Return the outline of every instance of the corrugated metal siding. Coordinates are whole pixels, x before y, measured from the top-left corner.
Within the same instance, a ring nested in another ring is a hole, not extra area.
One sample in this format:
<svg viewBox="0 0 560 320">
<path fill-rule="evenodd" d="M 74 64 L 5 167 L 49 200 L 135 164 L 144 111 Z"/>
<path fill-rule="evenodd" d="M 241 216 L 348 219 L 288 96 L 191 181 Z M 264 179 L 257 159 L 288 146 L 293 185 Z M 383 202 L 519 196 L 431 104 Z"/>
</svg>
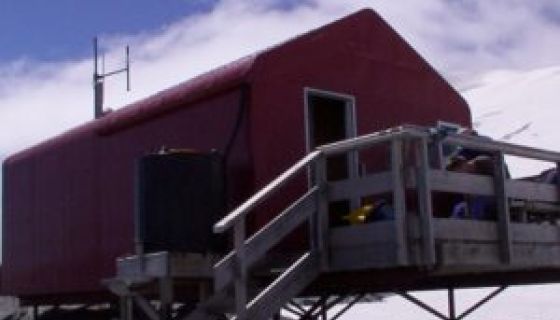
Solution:
<svg viewBox="0 0 560 320">
<path fill-rule="evenodd" d="M 5 169 L 6 185 L 4 219 L 3 292 L 7 294 L 30 295 L 92 291 L 100 290 L 100 280 L 114 275 L 115 258 L 133 251 L 133 176 L 135 159 L 144 154 L 156 151 L 163 146 L 208 151 L 212 149 L 223 150 L 232 132 L 237 119 L 240 99 L 240 89 L 232 92 L 200 102 L 188 108 L 177 110 L 110 135 L 100 136 L 93 132 L 78 135 L 62 144 L 53 146 L 29 157 L 8 163 Z M 245 120 L 235 142 L 228 165 L 231 190 L 239 190 L 231 202 L 246 196 L 250 181 L 239 181 L 238 176 L 245 176 L 251 169 Z"/>
<path fill-rule="evenodd" d="M 114 258 L 133 251 L 133 162 L 140 155 L 157 150 L 162 146 L 199 149 L 224 148 L 231 134 L 239 112 L 240 90 L 229 91 L 245 82 L 250 88 L 250 105 L 233 149 L 228 168 L 231 207 L 256 190 L 254 185 L 263 186 L 305 154 L 305 147 L 303 87 L 311 87 L 355 95 L 360 134 L 403 123 L 432 124 L 439 119 L 470 125 L 469 108 L 459 95 L 372 11 L 362 11 L 338 22 L 170 89 L 12 157 L 5 164 L 2 288 L 5 294 L 25 295 L 62 294 L 100 290 L 99 280 L 114 275 Z M 304 174 L 292 186 L 257 213 L 256 224 L 262 224 L 276 214 L 289 198 L 305 188 L 306 180 Z M 366 156 L 363 161 L 374 167 L 373 156 Z"/>
</svg>

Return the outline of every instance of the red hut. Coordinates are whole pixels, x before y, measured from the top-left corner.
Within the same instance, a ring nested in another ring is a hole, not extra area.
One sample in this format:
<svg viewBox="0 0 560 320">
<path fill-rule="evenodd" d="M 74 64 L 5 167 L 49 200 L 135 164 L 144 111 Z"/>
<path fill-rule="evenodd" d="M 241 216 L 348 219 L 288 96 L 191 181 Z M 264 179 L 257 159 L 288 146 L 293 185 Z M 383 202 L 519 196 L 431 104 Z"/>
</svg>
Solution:
<svg viewBox="0 0 560 320">
<path fill-rule="evenodd" d="M 4 163 L 2 292 L 35 302 L 54 301 L 83 301 L 104 297 L 100 280 L 112 276 L 116 257 L 133 252 L 134 163 L 141 156 L 155 152 L 163 146 L 203 151 L 216 150 L 224 156 L 227 181 L 227 207 L 231 208 L 282 172 L 316 145 L 405 123 L 433 125 L 439 120 L 470 126 L 470 113 L 467 105 L 460 95 L 385 22 L 371 10 L 364 10 L 269 49 L 231 63 L 83 125 L 11 157 Z M 355 161 L 344 161 L 342 170 L 349 172 L 373 165 L 366 157 Z M 271 218 L 268 209 L 258 213 L 256 223 L 261 224 Z"/>
</svg>

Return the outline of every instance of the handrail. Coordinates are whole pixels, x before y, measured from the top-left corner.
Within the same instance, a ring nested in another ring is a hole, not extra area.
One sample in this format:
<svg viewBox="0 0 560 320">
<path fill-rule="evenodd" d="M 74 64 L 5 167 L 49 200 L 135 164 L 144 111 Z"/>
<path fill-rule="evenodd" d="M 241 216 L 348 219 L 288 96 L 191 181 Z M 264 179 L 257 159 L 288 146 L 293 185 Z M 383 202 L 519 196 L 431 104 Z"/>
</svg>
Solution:
<svg viewBox="0 0 560 320">
<path fill-rule="evenodd" d="M 372 145 L 389 141 L 396 138 L 407 137 L 417 137 L 419 138 L 427 136 L 427 134 L 418 130 L 403 126 L 386 130 L 351 138 L 320 146 L 317 149 L 323 152 L 327 157 L 336 154 L 345 153 L 354 150 L 365 148 Z"/>
<path fill-rule="evenodd" d="M 488 140 L 475 136 L 469 136 L 457 134 L 448 134 L 441 143 L 447 144 L 458 145 L 469 148 L 485 151 L 503 152 L 505 154 L 522 157 L 545 161 L 556 162 L 560 161 L 560 152 L 551 151 L 520 145 L 504 142 L 492 140 Z"/>
<path fill-rule="evenodd" d="M 318 150 L 310 153 L 287 170 L 238 207 L 233 211 L 214 225 L 213 229 L 214 233 L 223 233 L 234 225 L 239 219 L 243 217 L 260 203 L 266 199 L 277 189 L 283 185 L 298 172 L 319 157 L 322 153 L 322 151 Z"/>
<path fill-rule="evenodd" d="M 425 128 L 412 125 L 401 126 L 320 146 L 271 182 L 228 215 L 214 225 L 213 229 L 215 233 L 222 233 L 233 226 L 235 222 L 260 203 L 267 198 L 277 189 L 284 184 L 295 174 L 315 160 L 319 155 L 323 154 L 326 156 L 343 153 L 364 148 L 372 145 L 389 141 L 396 138 L 407 138 L 405 137 L 418 138 L 428 137 L 432 134 Z M 475 136 L 468 136 L 451 133 L 442 138 L 441 143 L 446 144 L 458 145 L 469 148 L 493 152 L 502 152 L 505 154 L 530 158 L 545 161 L 560 162 L 560 152 L 548 151 L 504 142 L 489 140 L 488 141 Z"/>
<path fill-rule="evenodd" d="M 463 135 L 452 133 L 447 133 L 440 142 L 444 144 L 459 145 L 465 147 L 483 151 L 496 152 L 503 152 L 504 154 L 529 158 L 543 161 L 560 162 L 560 152 L 551 151 L 505 142 L 493 140 L 489 140 L 476 136 Z M 394 138 L 402 137 L 427 138 L 432 134 L 424 127 L 412 125 L 401 126 L 332 143 L 317 147 L 328 156 L 364 148 L 372 145 L 388 141 Z"/>
</svg>

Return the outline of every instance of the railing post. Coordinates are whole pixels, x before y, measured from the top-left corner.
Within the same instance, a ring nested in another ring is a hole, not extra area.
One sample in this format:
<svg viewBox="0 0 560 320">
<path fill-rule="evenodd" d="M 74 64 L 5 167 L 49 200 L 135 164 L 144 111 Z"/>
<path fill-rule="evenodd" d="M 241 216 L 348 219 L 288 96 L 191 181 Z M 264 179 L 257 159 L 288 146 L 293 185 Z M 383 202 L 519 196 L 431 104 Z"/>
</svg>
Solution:
<svg viewBox="0 0 560 320">
<path fill-rule="evenodd" d="M 417 175 L 417 179 L 418 202 L 423 258 L 423 262 L 425 266 L 429 266 L 434 265 L 436 261 L 435 252 L 435 244 L 433 228 L 433 218 L 432 201 L 430 181 L 430 168 L 428 154 L 428 142 L 426 138 L 420 138 L 415 143 L 418 162 Z"/>
<path fill-rule="evenodd" d="M 497 216 L 498 230 L 500 245 L 500 253 L 502 262 L 507 264 L 511 262 L 512 256 L 512 245 L 510 223 L 510 217 L 509 202 L 506 187 L 506 170 L 503 152 L 497 152 L 495 155 L 494 181 Z"/>
<path fill-rule="evenodd" d="M 442 138 L 438 136 L 437 135 L 434 139 L 433 144 L 433 148 L 434 156 L 433 160 L 431 164 L 435 167 L 440 170 L 444 170 L 446 165 L 443 152 L 443 147 Z"/>
<path fill-rule="evenodd" d="M 559 179 L 560 171 L 560 162 L 556 162 L 555 164 L 556 174 L 555 173 L 556 181 L 556 185 L 558 189 L 557 190 L 559 196 L 560 198 L 560 177 Z"/>
<path fill-rule="evenodd" d="M 167 276 L 159 279 L 160 303 L 161 303 L 160 308 L 160 319 L 164 320 L 168 320 L 172 319 L 174 296 L 174 288 L 173 277 Z"/>
<path fill-rule="evenodd" d="M 246 318 L 247 311 L 248 293 L 247 294 L 248 274 L 247 265 L 245 257 L 245 243 L 246 233 L 245 218 L 241 218 L 234 224 L 234 243 L 236 259 L 236 270 L 237 272 L 235 280 L 235 297 L 236 315 L 238 320 Z"/>
<path fill-rule="evenodd" d="M 312 241 L 312 249 L 319 253 L 321 270 L 327 270 L 329 265 L 329 253 L 328 249 L 329 237 L 329 206 L 327 185 L 326 164 L 326 158 L 324 154 L 322 154 L 315 160 L 314 171 L 315 184 L 318 189 L 316 200 L 317 201 L 316 210 L 311 221 L 312 234 L 310 235 L 315 238 Z"/>
<path fill-rule="evenodd" d="M 408 256 L 406 224 L 406 200 L 403 173 L 403 142 L 400 138 L 391 139 L 391 166 L 393 190 L 393 207 L 395 218 L 396 259 L 398 264 L 405 265 L 408 263 Z"/>
</svg>

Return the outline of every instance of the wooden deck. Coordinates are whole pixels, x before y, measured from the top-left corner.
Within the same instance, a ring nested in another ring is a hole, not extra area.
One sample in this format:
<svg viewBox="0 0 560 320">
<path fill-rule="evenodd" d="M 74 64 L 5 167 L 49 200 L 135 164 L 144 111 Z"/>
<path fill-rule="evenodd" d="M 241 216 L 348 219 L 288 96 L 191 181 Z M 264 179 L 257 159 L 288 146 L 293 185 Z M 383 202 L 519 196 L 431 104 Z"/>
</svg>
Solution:
<svg viewBox="0 0 560 320">
<path fill-rule="evenodd" d="M 222 257 L 179 256 L 163 253 L 118 260 L 118 278 L 141 281 L 143 276 L 159 279 L 188 279 L 213 284 L 207 301 L 228 300 L 230 311 L 239 319 L 266 319 L 291 299 L 298 296 L 417 290 L 555 282 L 560 282 L 560 228 L 557 224 L 560 218 L 560 193 L 557 185 L 508 178 L 504 156 L 511 155 L 550 162 L 558 168 L 560 153 L 452 134 L 441 136 L 426 128 L 405 126 L 319 147 L 277 178 L 214 226 L 214 231 L 219 234 L 233 228 L 233 250 Z M 370 173 L 335 182 L 326 180 L 326 157 L 357 151 L 381 145 L 388 146 L 390 165 L 389 171 Z M 313 173 L 313 182 L 304 194 L 253 235 L 248 236 L 245 228 L 246 216 L 284 184 L 304 170 Z M 354 204 L 365 197 L 388 197 L 395 219 L 334 228 L 329 222 L 329 202 L 344 200 Z M 468 197 L 486 197 L 492 199 L 495 209 L 490 220 L 440 218 L 451 213 L 434 212 L 433 192 L 459 194 Z M 456 145 L 492 154 L 493 175 L 470 174 L 445 170 L 443 145 Z M 309 227 L 310 247 L 289 258 L 269 251 L 293 230 L 305 224 Z M 195 313 L 203 314 L 210 308 L 203 300 Z M 407 199 L 415 197 L 414 208 L 407 208 Z"/>
</svg>

